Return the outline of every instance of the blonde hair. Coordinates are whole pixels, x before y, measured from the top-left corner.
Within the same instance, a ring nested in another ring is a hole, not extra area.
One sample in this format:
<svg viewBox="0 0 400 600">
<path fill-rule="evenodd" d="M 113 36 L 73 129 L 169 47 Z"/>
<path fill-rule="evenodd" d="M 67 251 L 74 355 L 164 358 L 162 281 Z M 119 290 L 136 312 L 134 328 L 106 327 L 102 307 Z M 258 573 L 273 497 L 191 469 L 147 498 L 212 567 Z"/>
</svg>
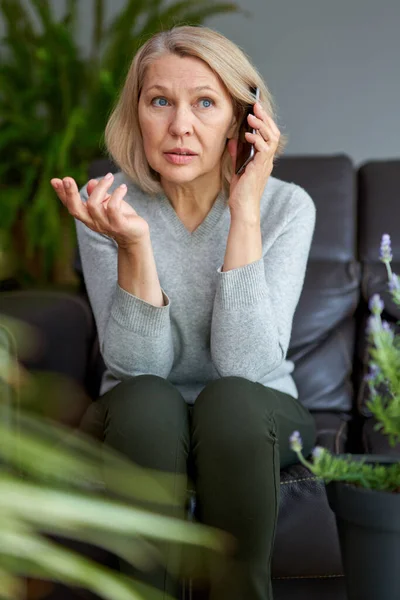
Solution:
<svg viewBox="0 0 400 600">
<path fill-rule="evenodd" d="M 135 55 L 128 71 L 122 90 L 112 111 L 105 129 L 105 144 L 108 155 L 121 170 L 144 191 L 150 194 L 157 194 L 162 192 L 159 175 L 148 164 L 144 150 L 138 115 L 138 104 L 147 68 L 154 61 L 167 54 L 174 54 L 183 57 L 190 56 L 203 60 L 220 79 L 231 97 L 234 113 L 237 120 L 236 136 L 247 105 L 255 101 L 249 87 L 260 87 L 260 103 L 275 122 L 275 110 L 272 96 L 259 73 L 242 50 L 234 43 L 221 34 L 207 27 L 182 25 L 155 34 L 143 44 Z M 232 169 L 231 158 L 226 147 L 221 159 L 221 187 L 228 198 Z M 281 135 L 275 158 L 281 154 L 287 142 L 286 135 Z"/>
</svg>

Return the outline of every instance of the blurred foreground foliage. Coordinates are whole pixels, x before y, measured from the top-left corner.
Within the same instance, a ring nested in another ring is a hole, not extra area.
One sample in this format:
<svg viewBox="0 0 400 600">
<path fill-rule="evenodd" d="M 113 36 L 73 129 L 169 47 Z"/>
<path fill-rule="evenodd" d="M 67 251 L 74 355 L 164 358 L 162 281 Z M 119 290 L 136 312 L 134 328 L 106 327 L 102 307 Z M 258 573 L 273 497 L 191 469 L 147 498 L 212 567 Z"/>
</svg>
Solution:
<svg viewBox="0 0 400 600">
<path fill-rule="evenodd" d="M 23 577 L 27 576 L 88 589 L 106 600 L 160 599 L 166 596 L 142 583 L 94 562 L 58 542 L 71 540 L 103 548 L 143 571 L 164 563 L 168 546 L 169 571 L 178 577 L 202 576 L 204 553 L 210 551 L 223 556 L 232 546 L 232 539 L 222 532 L 186 520 L 180 507 L 186 495 L 186 477 L 142 469 L 112 449 L 76 430 L 63 426 L 48 418 L 28 402 L 23 406 L 21 400 L 46 396 L 47 388 L 41 388 L 40 374 L 26 372 L 16 358 L 17 338 L 29 333 L 29 328 L 18 322 L 0 315 L 0 599 L 15 600 L 24 598 Z M 24 350 L 19 338 L 18 351 Z M 65 380 L 60 377 L 60 386 L 64 386 Z"/>
</svg>

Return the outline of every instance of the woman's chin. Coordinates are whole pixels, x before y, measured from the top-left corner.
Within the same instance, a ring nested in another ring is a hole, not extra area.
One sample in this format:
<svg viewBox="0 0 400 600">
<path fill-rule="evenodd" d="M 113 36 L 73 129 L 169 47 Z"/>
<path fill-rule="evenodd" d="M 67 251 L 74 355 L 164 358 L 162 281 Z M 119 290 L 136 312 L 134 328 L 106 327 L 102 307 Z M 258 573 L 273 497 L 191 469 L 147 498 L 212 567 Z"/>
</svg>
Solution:
<svg viewBox="0 0 400 600">
<path fill-rule="evenodd" d="M 175 168 L 171 169 L 163 169 L 160 173 L 160 178 L 171 183 L 189 183 L 202 176 L 203 174 L 194 169 L 180 168 Z"/>
</svg>

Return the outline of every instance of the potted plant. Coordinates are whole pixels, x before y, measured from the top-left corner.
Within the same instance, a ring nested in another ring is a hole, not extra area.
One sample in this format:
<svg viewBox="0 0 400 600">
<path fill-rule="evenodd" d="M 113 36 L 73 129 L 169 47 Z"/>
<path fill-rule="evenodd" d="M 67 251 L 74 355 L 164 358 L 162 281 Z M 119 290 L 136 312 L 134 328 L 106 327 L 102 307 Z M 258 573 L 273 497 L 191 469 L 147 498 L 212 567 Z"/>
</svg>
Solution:
<svg viewBox="0 0 400 600">
<path fill-rule="evenodd" d="M 327 450 L 321 447 L 314 447 L 312 463 L 302 456 L 302 442 L 299 432 L 293 432 L 290 442 L 300 461 L 313 473 L 325 481 L 329 504 L 335 513 L 346 580 L 348 600 L 398 600 L 400 593 L 400 453 L 398 457 L 373 455 L 350 455 L 334 456 Z M 382 320 L 383 303 L 377 293 L 370 300 L 369 305 L 371 312 L 368 322 L 367 331 L 369 346 L 369 372 L 365 378 L 369 386 L 370 396 L 367 406 L 378 422 L 375 427 L 387 436 L 390 446 L 395 447 L 400 441 L 400 336 L 394 332 L 388 322 Z M 386 234 L 382 236 L 380 258 L 387 268 L 389 290 L 395 304 L 400 306 L 400 284 L 397 276 L 391 269 L 392 254 L 390 236 Z"/>
<path fill-rule="evenodd" d="M 74 287 L 78 283 L 71 266 L 73 252 L 76 244 L 74 219 L 58 203 L 48 182 L 53 177 L 73 176 L 81 186 L 86 182 L 89 165 L 102 154 L 103 134 L 107 119 L 131 60 L 140 45 L 156 32 L 180 24 L 200 25 L 213 15 L 232 12 L 245 12 L 231 2 L 215 2 L 211 0 L 128 0 L 109 25 L 105 21 L 105 0 L 92 0 L 93 14 L 87 23 L 80 23 L 90 41 L 89 53 L 84 52 L 78 43 L 78 0 L 67 0 L 65 14 L 59 20 L 54 14 L 50 0 L 0 0 L 0 18 L 4 25 L 4 33 L 0 43 L 0 289 L 10 287 L 13 279 L 15 287 L 53 286 Z"/>
</svg>

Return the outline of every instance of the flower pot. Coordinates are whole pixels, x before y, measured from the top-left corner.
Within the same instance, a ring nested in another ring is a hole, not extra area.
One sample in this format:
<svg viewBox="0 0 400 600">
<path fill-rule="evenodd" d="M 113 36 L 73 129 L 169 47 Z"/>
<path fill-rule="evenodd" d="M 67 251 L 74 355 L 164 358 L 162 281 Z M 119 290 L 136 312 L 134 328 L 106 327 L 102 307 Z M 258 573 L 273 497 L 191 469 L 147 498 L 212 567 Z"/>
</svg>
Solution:
<svg viewBox="0 0 400 600">
<path fill-rule="evenodd" d="M 399 600 L 400 596 L 400 494 L 370 490 L 342 482 L 333 481 L 326 485 L 329 504 L 335 513 L 345 575 L 348 600 Z M 366 463 L 392 464 L 398 461 L 393 457 L 352 455 L 355 460 L 366 459 Z"/>
</svg>

